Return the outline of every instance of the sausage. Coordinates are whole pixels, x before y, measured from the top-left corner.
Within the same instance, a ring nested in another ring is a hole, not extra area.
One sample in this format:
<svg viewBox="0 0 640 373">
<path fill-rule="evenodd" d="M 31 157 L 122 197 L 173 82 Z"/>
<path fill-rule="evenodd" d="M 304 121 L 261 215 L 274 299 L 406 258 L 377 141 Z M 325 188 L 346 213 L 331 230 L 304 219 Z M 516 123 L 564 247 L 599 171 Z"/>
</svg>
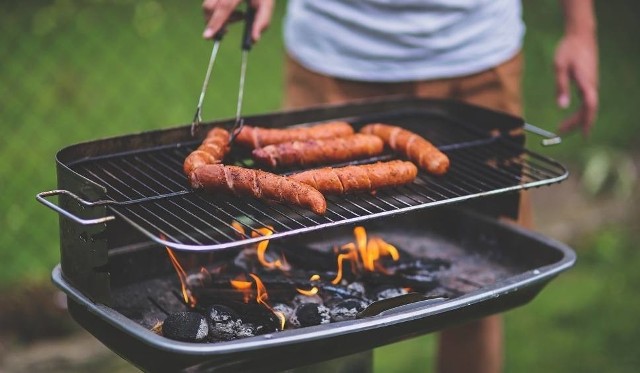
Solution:
<svg viewBox="0 0 640 373">
<path fill-rule="evenodd" d="M 396 126 L 377 123 L 364 126 L 360 131 L 361 133 L 372 134 L 378 136 L 393 150 L 405 156 L 414 162 L 421 168 L 429 172 L 437 175 L 441 175 L 447 172 L 449 168 L 450 162 L 448 157 L 427 140 L 421 136 L 412 132 Z"/>
<path fill-rule="evenodd" d="M 412 182 L 416 178 L 418 170 L 416 166 L 411 162 L 399 160 L 362 165 L 354 165 L 338 168 L 327 167 L 294 174 L 289 176 L 292 179 L 311 186 L 325 194 L 344 194 L 354 192 L 372 191 L 387 187 L 398 186 Z"/>
<path fill-rule="evenodd" d="M 207 133 L 206 137 L 198 148 L 187 156 L 183 164 L 183 171 L 188 176 L 197 168 L 207 164 L 213 164 L 221 162 L 230 149 L 229 143 L 230 135 L 228 131 L 222 128 L 216 127 Z"/>
<path fill-rule="evenodd" d="M 384 148 L 384 142 L 378 137 L 373 135 L 361 134 L 353 134 L 355 135 L 344 137 L 339 137 L 331 139 L 318 139 L 302 141 L 287 142 L 273 145 L 269 145 L 262 148 L 254 149 L 252 153 L 253 158 L 257 163 L 274 168 L 284 166 L 297 166 L 312 165 L 335 162 L 340 162 L 369 157 L 380 154 Z"/>
<path fill-rule="evenodd" d="M 294 141 L 304 141 L 312 139 L 331 138 L 351 135 L 355 132 L 349 123 L 341 121 L 323 123 L 308 127 L 302 127 L 278 129 L 263 128 L 244 125 L 235 140 L 244 146 L 254 149 L 273 144 Z"/>
<path fill-rule="evenodd" d="M 196 168 L 189 176 L 191 186 L 195 189 L 202 189 L 209 192 L 224 192 L 242 196 L 251 196 L 257 198 L 282 202 L 306 208 L 319 215 L 323 215 L 326 211 L 327 205 L 324 196 L 314 188 L 285 176 L 281 176 L 259 170 L 219 164 L 209 164 Z"/>
</svg>

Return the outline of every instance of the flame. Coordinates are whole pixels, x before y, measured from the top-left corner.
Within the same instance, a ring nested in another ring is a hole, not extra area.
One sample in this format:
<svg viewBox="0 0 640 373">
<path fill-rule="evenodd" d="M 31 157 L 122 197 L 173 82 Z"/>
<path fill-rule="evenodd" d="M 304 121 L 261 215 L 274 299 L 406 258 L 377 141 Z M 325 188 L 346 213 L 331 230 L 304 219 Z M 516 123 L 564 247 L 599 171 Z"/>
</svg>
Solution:
<svg viewBox="0 0 640 373">
<path fill-rule="evenodd" d="M 319 290 L 317 286 L 313 286 L 310 290 L 306 290 L 298 288 L 295 289 L 301 294 L 307 296 L 312 296 L 318 293 Z M 315 274 L 310 277 L 309 281 L 311 282 L 318 281 L 321 277 L 317 274 Z"/>
<path fill-rule="evenodd" d="M 256 251 L 258 259 L 262 266 L 269 269 L 280 269 L 285 270 L 289 268 L 286 260 L 275 259 L 275 261 L 271 262 L 266 259 L 266 251 L 269 244 L 269 240 L 265 240 L 257 243 Z M 251 237 L 256 238 L 262 236 L 269 236 L 273 234 L 274 230 L 272 226 L 268 226 L 264 227 L 258 228 L 251 232 Z M 243 239 L 246 234 L 244 227 L 238 222 L 234 220 L 230 223 L 232 227 Z"/>
<path fill-rule="evenodd" d="M 248 274 L 253 278 L 256 285 L 256 292 L 257 290 L 256 300 L 258 303 L 263 305 L 269 310 L 278 318 L 280 322 L 280 327 L 282 331 L 285 326 L 286 320 L 285 315 L 281 312 L 275 311 L 267 302 L 268 298 L 268 294 L 264 285 L 258 276 L 254 274 Z"/>
<path fill-rule="evenodd" d="M 231 286 L 239 291 L 243 294 L 243 302 L 248 304 L 251 298 L 252 292 L 251 293 L 252 282 L 240 277 L 239 277 L 234 280 L 230 280 L 230 282 Z"/>
<path fill-rule="evenodd" d="M 266 251 L 269 244 L 269 240 L 265 240 L 258 243 L 257 250 L 257 254 L 259 262 L 266 268 L 270 269 L 283 268 L 283 263 L 279 258 L 273 262 L 269 262 L 265 257 Z M 273 227 L 267 227 L 263 228 L 259 228 L 251 233 L 253 238 L 261 236 L 269 236 L 273 234 Z"/>
<path fill-rule="evenodd" d="M 348 243 L 340 247 L 342 251 L 337 257 L 337 271 L 336 278 L 332 279 L 332 284 L 338 284 L 341 280 L 343 276 L 343 262 L 347 260 L 351 261 L 352 269 L 355 273 L 361 270 L 371 272 L 378 271 L 386 273 L 386 269 L 380 265 L 379 260 L 383 257 L 388 256 L 396 262 L 399 258 L 399 252 L 394 246 L 377 237 L 372 237 L 368 239 L 366 231 L 363 227 L 359 226 L 354 229 L 355 242 Z"/>
<path fill-rule="evenodd" d="M 183 268 L 180 264 L 175 255 L 171 249 L 165 246 L 171 262 L 177 273 L 177 275 L 181 284 L 181 290 L 184 302 L 190 306 L 190 307 L 194 307 L 197 303 L 195 298 L 192 295 L 189 289 L 188 289 L 186 280 L 187 276 Z"/>
</svg>

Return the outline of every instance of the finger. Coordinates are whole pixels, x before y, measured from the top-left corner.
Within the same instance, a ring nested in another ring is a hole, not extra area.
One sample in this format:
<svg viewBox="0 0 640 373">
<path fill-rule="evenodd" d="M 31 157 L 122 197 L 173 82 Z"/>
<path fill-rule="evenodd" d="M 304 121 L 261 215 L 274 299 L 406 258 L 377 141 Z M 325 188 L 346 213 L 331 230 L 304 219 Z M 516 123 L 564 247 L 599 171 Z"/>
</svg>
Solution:
<svg viewBox="0 0 640 373">
<path fill-rule="evenodd" d="M 582 109 L 574 113 L 562 122 L 559 128 L 559 133 L 564 134 L 572 131 L 579 127 L 583 121 L 584 113 Z"/>
<path fill-rule="evenodd" d="M 255 1 L 251 4 L 256 8 L 256 14 L 254 23 L 252 31 L 252 37 L 255 42 L 259 40 L 263 31 L 267 29 L 270 23 L 272 17 L 274 4 L 272 0 Z"/>
<path fill-rule="evenodd" d="M 598 92 L 596 87 L 596 83 L 593 83 L 585 79 L 576 79 L 576 83 L 579 89 L 582 100 L 582 106 L 581 110 L 583 113 L 583 118 L 582 127 L 584 136 L 588 136 L 596 118 L 598 107 Z"/>
<path fill-rule="evenodd" d="M 224 1 L 220 0 L 215 1 L 211 0 L 210 1 L 213 5 L 207 4 L 208 8 L 205 10 L 205 14 L 210 11 L 210 15 L 207 21 L 206 27 L 203 33 L 203 38 L 210 39 L 222 28 L 237 5 L 238 1 L 232 0 L 228 0 Z"/>
<path fill-rule="evenodd" d="M 567 65 L 563 62 L 555 62 L 556 87 L 556 91 L 557 105 L 562 108 L 566 108 L 570 105 L 569 82 L 569 70 Z"/>
</svg>

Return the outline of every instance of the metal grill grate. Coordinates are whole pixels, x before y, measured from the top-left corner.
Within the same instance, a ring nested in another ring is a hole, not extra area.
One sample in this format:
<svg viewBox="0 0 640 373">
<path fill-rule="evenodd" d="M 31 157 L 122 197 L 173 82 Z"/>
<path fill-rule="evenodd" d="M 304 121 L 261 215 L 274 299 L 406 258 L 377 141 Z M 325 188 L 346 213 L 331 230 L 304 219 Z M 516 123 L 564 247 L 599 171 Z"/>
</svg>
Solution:
<svg viewBox="0 0 640 373">
<path fill-rule="evenodd" d="M 199 143 L 141 150 L 79 161 L 71 166 L 74 171 L 106 188 L 108 198 L 115 202 L 108 206 L 117 216 L 135 227 L 153 240 L 175 249 L 200 251 L 234 247 L 264 240 L 263 236 L 255 235 L 257 228 L 270 227 L 273 231 L 270 239 L 292 235 L 342 224 L 352 223 L 428 207 L 549 184 L 563 180 L 568 174 L 563 166 L 552 160 L 525 150 L 508 140 L 485 133 L 430 113 L 426 127 L 424 116 L 408 115 L 391 118 L 376 118 L 414 130 L 422 129 L 421 133 L 431 140 L 451 158 L 451 168 L 446 175 L 439 177 L 420 172 L 415 182 L 409 185 L 378 191 L 374 194 L 356 194 L 344 196 L 327 196 L 328 207 L 326 215 L 320 216 L 296 207 L 225 195 L 217 196 L 191 191 L 182 170 L 183 160 Z M 246 154 L 236 150 L 230 157 L 230 162 L 241 163 Z M 231 226 L 232 221 L 240 222 L 247 233 L 243 235 Z M 390 153 L 381 159 L 393 158 Z"/>
</svg>

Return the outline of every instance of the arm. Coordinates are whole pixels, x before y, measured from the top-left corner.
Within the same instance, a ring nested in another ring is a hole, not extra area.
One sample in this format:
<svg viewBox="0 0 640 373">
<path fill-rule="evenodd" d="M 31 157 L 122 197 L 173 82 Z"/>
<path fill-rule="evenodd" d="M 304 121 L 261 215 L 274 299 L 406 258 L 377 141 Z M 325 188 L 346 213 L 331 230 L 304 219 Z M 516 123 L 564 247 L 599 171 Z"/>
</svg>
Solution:
<svg viewBox="0 0 640 373">
<path fill-rule="evenodd" d="M 204 14 L 206 26 L 202 36 L 206 39 L 212 39 L 216 32 L 220 30 L 229 19 L 233 12 L 243 0 L 203 0 L 202 6 Z M 255 19 L 251 35 L 254 42 L 258 41 L 262 33 L 269 25 L 272 16 L 274 4 L 274 0 L 250 0 L 251 5 L 256 11 Z"/>
<path fill-rule="evenodd" d="M 584 136 L 588 135 L 593 124 L 598 110 L 598 54 L 596 30 L 596 21 L 594 11 L 593 0 L 560 0 L 563 9 L 565 22 L 565 32 L 557 48 L 554 61 L 557 89 L 557 102 L 560 107 L 567 108 L 570 103 L 570 81 L 574 82 L 582 100 L 580 108 L 560 124 L 560 132 L 566 132 L 581 128 Z"/>
</svg>

